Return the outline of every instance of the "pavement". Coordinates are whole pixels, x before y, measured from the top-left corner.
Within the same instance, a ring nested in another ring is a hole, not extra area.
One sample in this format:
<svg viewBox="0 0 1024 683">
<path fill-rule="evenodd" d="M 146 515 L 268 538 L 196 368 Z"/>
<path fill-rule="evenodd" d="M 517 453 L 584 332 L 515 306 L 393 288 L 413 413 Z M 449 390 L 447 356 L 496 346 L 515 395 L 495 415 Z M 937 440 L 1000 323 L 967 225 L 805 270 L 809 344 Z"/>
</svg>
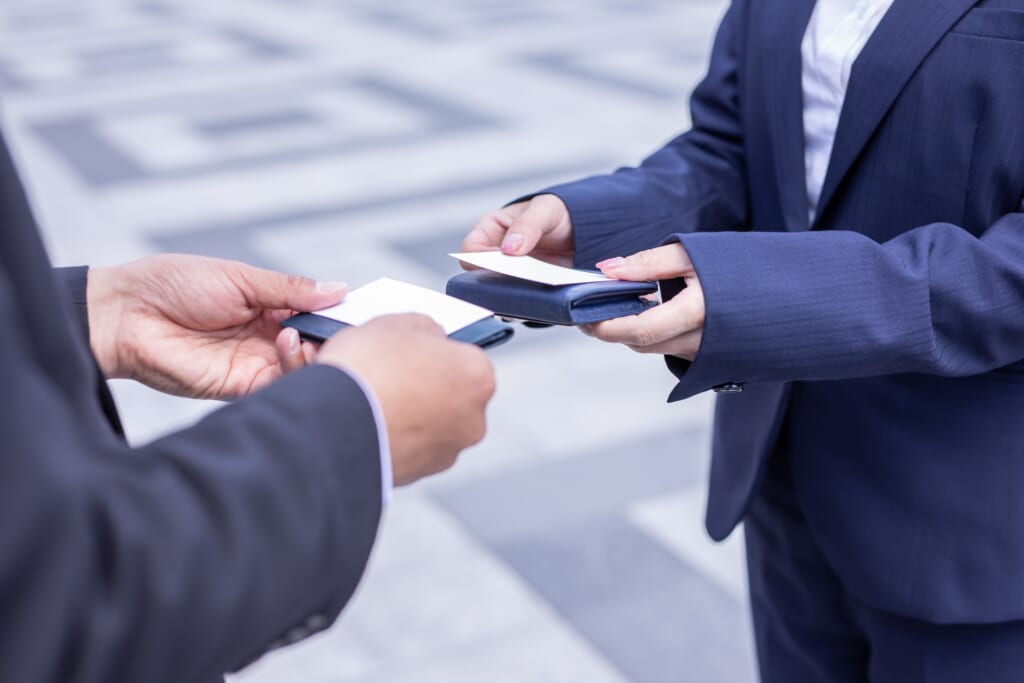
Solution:
<svg viewBox="0 0 1024 683">
<path fill-rule="evenodd" d="M 226 0 L 0 0 L 0 111 L 34 199 L 54 263 L 104 265 L 164 250 L 221 256 L 357 286 L 384 275 L 439 289 L 458 267 L 446 257 L 479 215 L 511 199 L 553 183 L 633 164 L 688 125 L 686 97 L 702 74 L 724 0 Z M 235 683 L 461 683 L 665 682 L 738 683 L 755 680 L 740 532 L 720 546 L 709 541 L 702 528 L 712 397 L 666 404 L 673 380 L 660 359 L 597 343 L 571 330 L 520 330 L 514 342 L 494 352 L 499 388 L 486 441 L 465 453 L 453 471 L 396 493 L 386 512 L 377 549 L 355 599 L 330 631 L 264 658 L 234 678 Z M 116 382 L 115 390 L 132 442 L 141 443 L 194 422 L 217 405 L 170 398 L 133 384 Z"/>
</svg>

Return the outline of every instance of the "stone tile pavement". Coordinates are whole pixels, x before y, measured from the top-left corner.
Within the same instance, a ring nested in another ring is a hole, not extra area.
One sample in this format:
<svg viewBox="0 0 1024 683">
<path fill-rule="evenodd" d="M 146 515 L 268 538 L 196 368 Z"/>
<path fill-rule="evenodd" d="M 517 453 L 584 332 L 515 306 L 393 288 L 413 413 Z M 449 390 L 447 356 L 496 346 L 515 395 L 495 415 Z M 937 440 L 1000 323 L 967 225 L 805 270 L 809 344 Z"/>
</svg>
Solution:
<svg viewBox="0 0 1024 683">
<path fill-rule="evenodd" d="M 633 163 L 687 125 L 686 96 L 701 74 L 723 0 L 377 0 L 133 0 L 0 0 L 0 97 L 3 119 L 31 188 L 55 262 L 102 265 L 166 249 L 223 256 L 358 285 L 384 274 L 438 288 L 455 269 L 445 256 L 480 213 L 542 185 Z M 488 441 L 466 453 L 456 470 L 398 493 L 386 514 L 378 548 L 356 600 L 329 632 L 264 659 L 234 679 L 240 683 L 317 682 L 743 682 L 755 679 L 740 539 L 713 546 L 701 530 L 711 398 L 665 404 L 672 381 L 660 361 L 595 343 L 570 330 L 521 330 L 515 342 L 494 352 L 499 382 Z M 115 387 L 133 441 L 140 442 L 191 422 L 216 406 L 164 397 L 132 384 Z"/>
</svg>

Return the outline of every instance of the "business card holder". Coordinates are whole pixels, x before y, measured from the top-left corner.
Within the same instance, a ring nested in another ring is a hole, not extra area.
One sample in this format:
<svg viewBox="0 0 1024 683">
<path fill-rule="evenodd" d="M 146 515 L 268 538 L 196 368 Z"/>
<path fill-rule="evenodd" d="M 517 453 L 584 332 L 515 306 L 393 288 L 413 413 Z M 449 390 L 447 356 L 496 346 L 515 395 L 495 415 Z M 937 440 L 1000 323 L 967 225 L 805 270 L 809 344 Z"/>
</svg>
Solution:
<svg viewBox="0 0 1024 683">
<path fill-rule="evenodd" d="M 456 275 L 447 282 L 446 291 L 448 295 L 488 309 L 500 316 L 534 323 L 571 326 L 588 324 L 610 319 L 639 314 L 657 303 L 643 297 L 657 292 L 659 286 L 654 282 L 631 282 L 615 280 L 557 286 L 547 285 L 483 270 L 475 270 Z"/>
<path fill-rule="evenodd" d="M 508 341 L 514 334 L 513 327 L 493 317 L 489 317 L 467 326 L 448 335 L 451 339 L 476 345 L 484 349 L 494 348 Z M 303 340 L 322 343 L 341 330 L 351 326 L 340 321 L 313 313 L 301 313 L 284 320 L 281 326 L 296 329 Z"/>
</svg>

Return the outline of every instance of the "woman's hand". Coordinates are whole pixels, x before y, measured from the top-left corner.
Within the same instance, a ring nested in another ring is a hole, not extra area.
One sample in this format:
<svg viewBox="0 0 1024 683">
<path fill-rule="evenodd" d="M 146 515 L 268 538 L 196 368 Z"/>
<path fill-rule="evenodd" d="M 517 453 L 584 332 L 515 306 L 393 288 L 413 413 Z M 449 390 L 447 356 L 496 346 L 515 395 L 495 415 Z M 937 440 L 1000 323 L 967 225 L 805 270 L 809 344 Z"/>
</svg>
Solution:
<svg viewBox="0 0 1024 683">
<path fill-rule="evenodd" d="M 559 265 L 571 267 L 573 263 L 574 247 L 571 218 L 568 209 L 561 199 L 554 195 L 541 194 L 529 200 L 510 205 L 487 214 L 477 221 L 462 243 L 461 250 L 465 252 L 495 251 L 500 249 L 505 254 L 519 256 L 528 254 L 537 258 Z"/>
<path fill-rule="evenodd" d="M 616 258 L 597 263 L 598 268 L 609 278 L 633 281 L 664 280 L 682 278 L 687 286 L 673 298 L 640 314 L 584 326 L 583 332 L 605 341 L 625 344 L 637 352 L 676 356 L 693 361 L 700 346 L 705 316 L 704 296 L 699 279 L 687 253 L 681 245 L 677 243 L 641 252 L 626 258 Z"/>
</svg>

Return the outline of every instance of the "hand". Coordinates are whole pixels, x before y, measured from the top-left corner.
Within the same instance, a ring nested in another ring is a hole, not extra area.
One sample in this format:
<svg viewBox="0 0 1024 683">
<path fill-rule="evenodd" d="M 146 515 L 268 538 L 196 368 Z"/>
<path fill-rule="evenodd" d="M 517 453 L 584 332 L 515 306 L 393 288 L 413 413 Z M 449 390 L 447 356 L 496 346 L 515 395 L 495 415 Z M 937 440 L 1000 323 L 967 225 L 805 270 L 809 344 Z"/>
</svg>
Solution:
<svg viewBox="0 0 1024 683">
<path fill-rule="evenodd" d="M 369 385 L 381 406 L 388 431 L 395 485 L 404 485 L 451 467 L 461 450 L 480 441 L 486 432 L 485 408 L 496 389 L 493 368 L 485 353 L 477 347 L 449 340 L 441 328 L 424 315 L 383 316 L 359 327 L 344 330 L 322 345 L 316 361 L 349 371 Z"/>
<path fill-rule="evenodd" d="M 673 298 L 638 315 L 601 322 L 583 327 L 585 333 L 608 342 L 623 343 L 638 352 L 677 356 L 689 360 L 694 360 L 700 346 L 705 316 L 704 298 L 701 285 L 689 256 L 682 246 L 677 243 L 641 252 L 627 258 L 614 258 L 596 264 L 607 277 L 632 281 L 661 280 L 683 278 L 687 287 Z"/>
<path fill-rule="evenodd" d="M 481 218 L 466 237 L 461 248 L 463 252 L 493 251 L 499 249 L 509 255 L 532 255 L 543 260 L 560 265 L 573 266 L 574 245 L 571 219 L 567 206 L 555 195 L 543 194 L 526 201 L 517 203 L 490 213 Z"/>
<path fill-rule="evenodd" d="M 310 361 L 315 354 L 313 346 L 301 344 L 295 330 L 280 330 L 280 322 L 297 311 L 315 310 L 338 303 L 345 294 L 344 284 L 322 283 L 252 267 L 241 263 L 187 255 L 162 255 L 115 267 L 90 269 L 87 290 L 91 345 L 106 378 L 133 378 L 164 392 L 188 397 L 225 399 L 245 394 Z"/>
</svg>

